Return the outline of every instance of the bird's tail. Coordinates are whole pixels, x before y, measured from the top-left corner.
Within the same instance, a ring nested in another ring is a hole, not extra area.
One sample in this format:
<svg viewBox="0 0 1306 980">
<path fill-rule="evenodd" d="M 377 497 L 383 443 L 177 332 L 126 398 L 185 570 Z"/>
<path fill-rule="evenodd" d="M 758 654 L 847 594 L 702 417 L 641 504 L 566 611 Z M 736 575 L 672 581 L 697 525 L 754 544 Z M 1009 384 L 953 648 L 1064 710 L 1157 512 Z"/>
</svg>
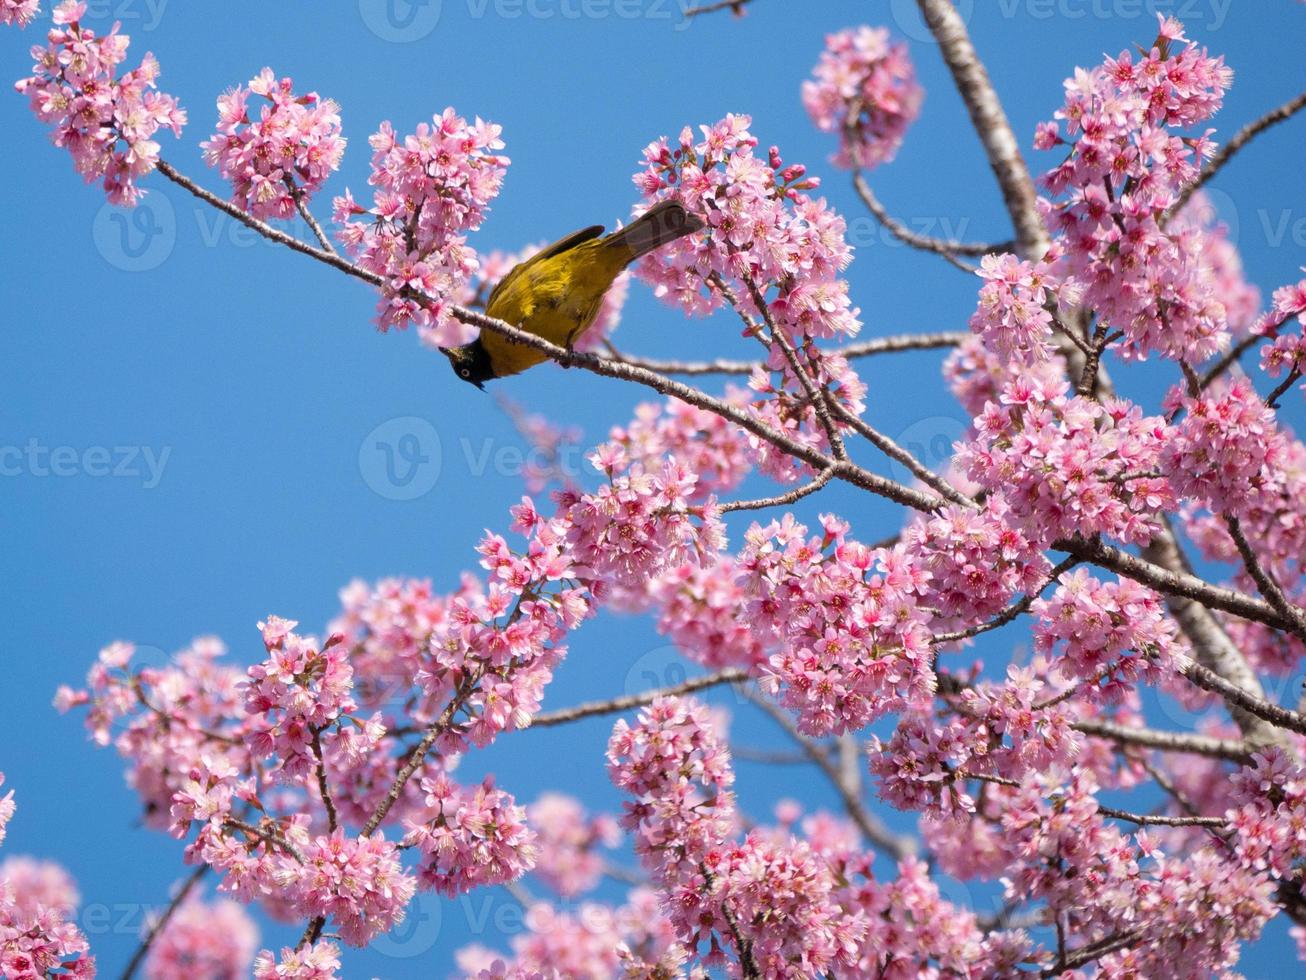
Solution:
<svg viewBox="0 0 1306 980">
<path fill-rule="evenodd" d="M 677 239 L 702 229 L 706 224 L 701 219 L 690 213 L 679 201 L 669 200 L 655 205 L 628 225 L 608 236 L 603 244 L 608 247 L 618 251 L 627 263 L 635 260 Z"/>
</svg>

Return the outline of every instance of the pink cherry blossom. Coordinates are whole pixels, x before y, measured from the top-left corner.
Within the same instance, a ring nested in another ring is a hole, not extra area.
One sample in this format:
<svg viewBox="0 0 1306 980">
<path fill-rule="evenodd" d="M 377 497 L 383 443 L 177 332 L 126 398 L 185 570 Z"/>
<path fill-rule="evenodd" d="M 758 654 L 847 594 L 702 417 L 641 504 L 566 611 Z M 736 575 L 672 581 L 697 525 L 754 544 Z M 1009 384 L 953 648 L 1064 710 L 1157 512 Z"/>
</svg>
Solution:
<svg viewBox="0 0 1306 980">
<path fill-rule="evenodd" d="M 106 36 L 98 37 L 79 23 L 87 4 L 64 0 L 55 10 L 55 25 L 48 33 L 48 46 L 33 48 L 34 74 L 17 82 L 16 91 L 26 95 L 37 118 L 53 127 L 53 143 L 70 151 L 76 168 L 88 184 L 99 179 L 111 203 L 132 207 L 144 193 L 137 182 L 158 163 L 160 147 L 153 137 L 160 128 L 169 127 L 178 137 L 187 117 L 174 98 L 157 91 L 158 63 L 148 52 L 139 67 L 119 76 L 116 69 L 125 60 L 130 38 L 118 33 L 117 23 Z"/>
<path fill-rule="evenodd" d="M 196 978 L 245 976 L 249 972 L 258 946 L 258 928 L 239 903 L 228 900 L 209 902 L 189 898 L 175 910 L 164 928 L 154 938 L 144 965 L 144 972 L 148 980 L 192 980 Z"/>
<path fill-rule="evenodd" d="M 890 42 L 887 29 L 862 26 L 827 35 L 825 47 L 813 72 L 814 79 L 802 83 L 802 102 L 818 131 L 838 134 L 841 146 L 833 161 L 837 167 L 871 168 L 893 160 L 908 128 L 917 117 L 923 97 L 905 43 Z"/>
<path fill-rule="evenodd" d="M 338 947 L 331 942 L 320 941 L 298 949 L 283 946 L 279 957 L 266 950 L 259 952 L 254 964 L 254 980 L 337 980 L 340 967 Z"/>
<path fill-rule="evenodd" d="M 216 133 L 202 144 L 206 161 L 233 185 L 232 202 L 257 218 L 291 218 L 299 201 L 305 204 L 339 165 L 345 147 L 337 103 L 311 92 L 296 97 L 290 78 L 277 79 L 268 67 L 244 87 L 229 88 L 218 100 L 219 117 Z"/>
<path fill-rule="evenodd" d="M 377 325 L 382 331 L 415 323 L 421 328 L 437 328 L 448 322 L 443 305 L 464 286 L 477 267 L 476 255 L 466 243 L 464 233 L 479 228 L 491 201 L 499 192 L 508 160 L 495 152 L 503 147 L 499 126 L 478 119 L 470 125 L 451 108 L 434 118 L 434 125 L 421 123 L 412 135 L 400 139 L 388 121 L 368 140 L 373 150 L 371 183 L 375 189 L 373 206 L 369 210 L 355 203 L 349 192 L 335 199 L 334 210 L 340 239 L 362 267 L 386 278 L 377 310 Z"/>
<path fill-rule="evenodd" d="M 15 24 L 20 28 L 26 27 L 40 11 L 39 0 L 0 0 L 0 24 L 10 25 Z"/>
</svg>

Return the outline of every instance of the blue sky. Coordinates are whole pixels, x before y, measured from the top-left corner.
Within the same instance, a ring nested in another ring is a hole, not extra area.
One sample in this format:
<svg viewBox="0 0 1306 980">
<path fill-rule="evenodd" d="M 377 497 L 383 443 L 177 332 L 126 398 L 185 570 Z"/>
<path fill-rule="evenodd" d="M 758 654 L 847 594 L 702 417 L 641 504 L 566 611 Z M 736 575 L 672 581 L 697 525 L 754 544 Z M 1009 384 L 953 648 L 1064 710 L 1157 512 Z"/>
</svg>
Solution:
<svg viewBox="0 0 1306 980">
<path fill-rule="evenodd" d="M 336 590 L 354 576 L 419 575 L 451 588 L 484 528 L 506 527 L 506 508 L 519 497 L 521 439 L 493 400 L 462 384 L 409 334 L 378 335 L 369 324 L 374 296 L 365 286 L 265 242 L 154 177 L 150 210 L 123 217 L 80 181 L 16 94 L 0 97 L 0 184 L 5 190 L 0 349 L 0 443 L 19 464 L 0 476 L 0 588 L 7 609 L 6 697 L 0 765 L 20 804 L 4 854 L 31 852 L 69 865 L 94 916 L 83 921 L 108 976 L 130 956 L 141 914 L 185 873 L 175 841 L 139 828 L 118 758 L 87 743 L 78 717 L 59 718 L 48 704 L 57 683 L 80 682 L 98 647 L 116 638 L 171 652 L 198 634 L 220 634 L 241 663 L 258 657 L 255 622 L 271 611 L 319 628 L 336 612 Z M 797 94 L 829 31 L 860 23 L 885 24 L 908 39 L 928 97 L 896 163 L 873 174 L 873 187 L 916 230 L 992 241 L 1010 235 L 997 190 L 933 45 L 925 40 L 910 0 L 797 4 L 760 0 L 742 21 L 721 14 L 685 22 L 681 0 L 371 0 L 201 3 L 91 0 L 92 22 L 102 30 L 117 16 L 133 39 L 130 62 L 152 49 L 163 64 L 162 85 L 191 111 L 183 139 L 162 138 L 166 158 L 218 191 L 197 146 L 213 130 L 215 95 L 267 66 L 341 102 L 350 151 L 319 205 L 346 186 L 366 191 L 367 137 L 386 118 L 403 132 L 447 106 L 502 123 L 513 166 L 476 246 L 510 248 L 627 215 L 636 195 L 629 178 L 647 141 L 732 111 L 751 113 L 757 137 L 826 178 L 826 194 L 849 218 L 857 255 L 849 274 L 867 335 L 960 328 L 973 307 L 976 280 L 888 241 L 859 209 L 844 177 L 824 163 L 832 144 L 809 125 Z M 1149 7 L 1175 12 L 1239 73 L 1218 124 L 1221 136 L 1293 94 L 1301 79 L 1285 55 L 1306 40 L 1306 10 L 1288 0 L 1234 6 L 1229 0 L 983 0 L 961 5 L 1023 143 L 1059 103 L 1063 77 L 1156 32 Z M 1306 120 L 1293 121 L 1238 158 L 1213 193 L 1263 291 L 1293 279 L 1306 259 L 1306 199 L 1300 179 Z M 443 977 L 457 947 L 473 940 L 504 949 L 521 924 L 516 902 L 496 889 L 454 904 L 423 901 L 412 930 L 383 950 L 348 954 L 346 976 Z M 508 737 L 463 768 L 469 780 L 488 768 L 524 802 L 550 786 L 576 794 L 594 808 L 617 808 L 601 760 L 610 720 Z M 676 678 L 682 664 L 646 620 L 607 616 L 584 626 L 545 701 L 552 707 Z M 924 445 L 955 438 L 966 420 L 939 383 L 937 354 L 864 363 L 871 415 L 883 430 Z M 532 410 L 583 427 L 591 442 L 627 419 L 644 392 L 550 364 L 496 389 Z M 635 285 L 617 340 L 625 348 L 658 356 L 741 352 L 733 323 L 686 321 Z M 742 805 L 761 818 L 781 794 L 829 805 L 832 797 L 816 778 L 785 768 L 739 763 Z M 898 527 L 891 508 L 834 487 L 799 511 L 840 510 L 867 539 Z M 0 74 L 26 75 L 36 27 L 0 32 Z M 740 744 L 781 745 L 771 723 L 727 694 Z M 427 459 L 410 482 L 396 483 L 373 450 L 378 440 Z M 1156 399 L 1169 368 L 1153 365 L 1114 371 L 1125 390 Z M 1290 955 L 1283 927 L 1243 961 L 1248 976 L 1263 975 Z M 980 649 L 1004 654 L 1021 634 L 1005 630 Z M 270 927 L 264 944 L 290 942 L 292 930 Z M 1299 398 L 1288 414 L 1302 428 Z"/>
</svg>

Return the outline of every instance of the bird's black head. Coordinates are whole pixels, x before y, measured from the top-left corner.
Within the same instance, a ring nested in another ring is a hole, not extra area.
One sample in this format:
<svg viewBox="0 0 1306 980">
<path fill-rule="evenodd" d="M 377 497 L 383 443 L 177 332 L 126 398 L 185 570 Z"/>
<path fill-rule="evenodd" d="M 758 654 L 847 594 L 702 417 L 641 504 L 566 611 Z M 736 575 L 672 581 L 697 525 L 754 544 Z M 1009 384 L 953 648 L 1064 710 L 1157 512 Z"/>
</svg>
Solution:
<svg viewBox="0 0 1306 980">
<path fill-rule="evenodd" d="M 495 375 L 488 354 L 478 340 L 453 348 L 438 348 L 448 358 L 455 373 L 459 378 L 483 390 L 485 381 L 493 379 Z"/>
</svg>

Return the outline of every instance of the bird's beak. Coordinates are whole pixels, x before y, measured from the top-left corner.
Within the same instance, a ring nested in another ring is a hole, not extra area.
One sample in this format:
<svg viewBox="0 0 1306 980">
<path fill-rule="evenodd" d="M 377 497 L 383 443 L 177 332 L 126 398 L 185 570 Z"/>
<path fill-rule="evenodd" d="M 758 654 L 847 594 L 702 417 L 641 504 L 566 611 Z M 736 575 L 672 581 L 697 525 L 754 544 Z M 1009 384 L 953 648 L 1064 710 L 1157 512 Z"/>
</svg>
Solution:
<svg viewBox="0 0 1306 980">
<path fill-rule="evenodd" d="M 439 346 L 438 351 L 443 354 L 447 357 L 450 356 L 451 350 L 450 348 Z"/>
</svg>

